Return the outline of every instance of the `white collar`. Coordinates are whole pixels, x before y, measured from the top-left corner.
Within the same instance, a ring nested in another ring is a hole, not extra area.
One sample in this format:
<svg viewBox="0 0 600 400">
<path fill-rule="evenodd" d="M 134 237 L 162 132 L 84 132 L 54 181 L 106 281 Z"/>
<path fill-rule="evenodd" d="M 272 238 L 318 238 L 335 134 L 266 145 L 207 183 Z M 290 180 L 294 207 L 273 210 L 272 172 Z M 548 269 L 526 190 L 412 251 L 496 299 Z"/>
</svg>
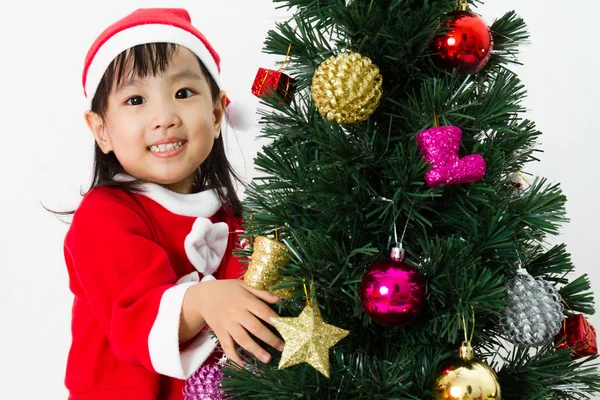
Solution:
<svg viewBox="0 0 600 400">
<path fill-rule="evenodd" d="M 173 213 L 186 216 L 201 217 L 212 217 L 222 206 L 222 202 L 219 197 L 217 191 L 214 189 L 205 190 L 201 192 L 188 194 L 181 194 L 170 190 L 158 184 L 147 182 L 143 182 L 138 186 L 142 189 L 141 194 L 153 200 L 165 208 Z M 132 176 L 124 174 L 118 174 L 113 179 L 117 181 L 131 181 L 136 179 Z M 226 192 L 226 188 L 222 189 Z"/>
</svg>

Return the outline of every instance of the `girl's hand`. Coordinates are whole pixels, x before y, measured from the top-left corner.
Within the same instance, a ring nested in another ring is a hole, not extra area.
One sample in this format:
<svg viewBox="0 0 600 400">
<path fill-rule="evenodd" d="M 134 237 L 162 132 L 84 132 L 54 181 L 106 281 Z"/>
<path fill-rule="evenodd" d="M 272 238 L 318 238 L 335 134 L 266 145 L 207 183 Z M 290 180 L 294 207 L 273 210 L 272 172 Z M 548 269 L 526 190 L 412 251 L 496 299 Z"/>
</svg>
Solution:
<svg viewBox="0 0 600 400">
<path fill-rule="evenodd" d="M 193 299 L 202 318 L 205 322 L 216 334 L 227 357 L 243 367 L 243 362 L 235 350 L 235 342 L 266 364 L 272 357 L 250 337 L 249 332 L 264 342 L 282 352 L 285 343 L 266 327 L 262 324 L 261 320 L 271 325 L 271 317 L 279 317 L 266 303 L 274 304 L 280 301 L 279 297 L 267 291 L 256 290 L 245 285 L 242 280 L 229 280 L 213 280 L 200 283 L 191 288 Z"/>
</svg>

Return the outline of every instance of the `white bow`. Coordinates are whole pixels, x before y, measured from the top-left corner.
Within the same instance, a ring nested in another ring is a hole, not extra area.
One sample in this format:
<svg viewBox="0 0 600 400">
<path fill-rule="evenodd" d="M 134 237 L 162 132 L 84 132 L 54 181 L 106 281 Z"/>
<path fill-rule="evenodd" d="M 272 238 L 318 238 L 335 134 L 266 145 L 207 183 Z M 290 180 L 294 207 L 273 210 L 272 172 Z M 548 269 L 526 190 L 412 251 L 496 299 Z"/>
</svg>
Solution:
<svg viewBox="0 0 600 400">
<path fill-rule="evenodd" d="M 202 217 L 198 217 L 195 221 L 190 232 L 186 237 L 184 243 L 184 247 L 188 258 L 197 271 L 204 275 L 202 281 L 215 279 L 213 275 L 218 268 L 224 255 L 228 243 L 229 229 L 228 225 L 224 222 L 212 223 L 208 218 Z M 199 278 L 194 279 L 190 276 L 193 281 Z M 197 273 L 187 274 L 192 275 Z"/>
</svg>

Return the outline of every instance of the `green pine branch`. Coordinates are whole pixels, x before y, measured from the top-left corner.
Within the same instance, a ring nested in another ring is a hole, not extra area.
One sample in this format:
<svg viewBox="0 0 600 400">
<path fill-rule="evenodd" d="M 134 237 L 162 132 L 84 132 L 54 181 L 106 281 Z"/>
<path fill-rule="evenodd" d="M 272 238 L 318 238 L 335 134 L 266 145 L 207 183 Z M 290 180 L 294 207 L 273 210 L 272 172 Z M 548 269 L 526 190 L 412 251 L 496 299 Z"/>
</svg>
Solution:
<svg viewBox="0 0 600 400">
<path fill-rule="evenodd" d="M 509 356 L 498 373 L 498 377 L 503 383 L 503 398 L 525 400 L 554 399 L 559 400 L 591 399 L 591 393 L 600 391 L 600 384 L 597 371 L 598 365 L 596 356 L 573 361 L 569 350 L 556 350 L 551 344 L 534 353 L 525 348 L 515 348 Z"/>
</svg>

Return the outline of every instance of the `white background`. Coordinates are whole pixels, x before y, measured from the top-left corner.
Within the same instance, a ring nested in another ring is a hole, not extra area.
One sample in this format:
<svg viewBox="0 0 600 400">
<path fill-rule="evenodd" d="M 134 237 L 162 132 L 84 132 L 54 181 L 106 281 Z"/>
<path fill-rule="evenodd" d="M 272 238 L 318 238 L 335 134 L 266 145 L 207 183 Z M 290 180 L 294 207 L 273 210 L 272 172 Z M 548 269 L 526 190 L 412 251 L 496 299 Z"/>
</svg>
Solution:
<svg viewBox="0 0 600 400">
<path fill-rule="evenodd" d="M 0 199 L 0 399 L 67 399 L 63 383 L 64 367 L 70 340 L 70 312 L 71 298 L 62 252 L 62 242 L 67 226 L 42 209 L 41 202 L 50 208 L 67 209 L 78 205 L 80 189 L 87 189 L 91 170 L 93 142 L 82 117 L 85 104 L 81 87 L 81 70 L 85 53 L 98 34 L 110 23 L 139 7 L 180 6 L 188 9 L 194 22 L 207 36 L 222 57 L 222 82 L 233 100 L 242 100 L 251 108 L 258 107 L 258 100 L 248 93 L 258 66 L 276 68 L 275 58 L 261 53 L 264 37 L 275 21 L 288 14 L 267 0 L 181 1 L 122 1 L 70 2 L 56 0 L 48 2 L 26 0 L 2 6 L 0 32 L 2 43 L 0 70 L 0 128 L 4 150 L 0 160 L 3 182 Z M 567 209 L 571 222 L 564 227 L 559 240 L 567 243 L 579 273 L 590 273 L 596 293 L 600 287 L 600 274 L 597 269 L 597 228 L 599 221 L 596 205 L 599 193 L 596 164 L 600 143 L 597 126 L 599 81 L 595 75 L 600 69 L 596 27 L 600 6 L 595 0 L 562 1 L 554 0 L 491 0 L 476 9 L 488 23 L 513 8 L 527 21 L 531 35 L 530 43 L 523 47 L 520 59 L 525 65 L 516 69 L 530 93 L 526 103 L 531 118 L 542 132 L 540 162 L 530 166 L 526 171 L 560 182 L 568 199 Z M 249 180 L 253 175 L 252 159 L 262 143 L 255 140 L 256 131 L 249 133 L 229 132 L 226 145 L 234 163 Z M 600 318 L 596 316 L 590 318 L 595 327 L 600 327 Z"/>
</svg>

